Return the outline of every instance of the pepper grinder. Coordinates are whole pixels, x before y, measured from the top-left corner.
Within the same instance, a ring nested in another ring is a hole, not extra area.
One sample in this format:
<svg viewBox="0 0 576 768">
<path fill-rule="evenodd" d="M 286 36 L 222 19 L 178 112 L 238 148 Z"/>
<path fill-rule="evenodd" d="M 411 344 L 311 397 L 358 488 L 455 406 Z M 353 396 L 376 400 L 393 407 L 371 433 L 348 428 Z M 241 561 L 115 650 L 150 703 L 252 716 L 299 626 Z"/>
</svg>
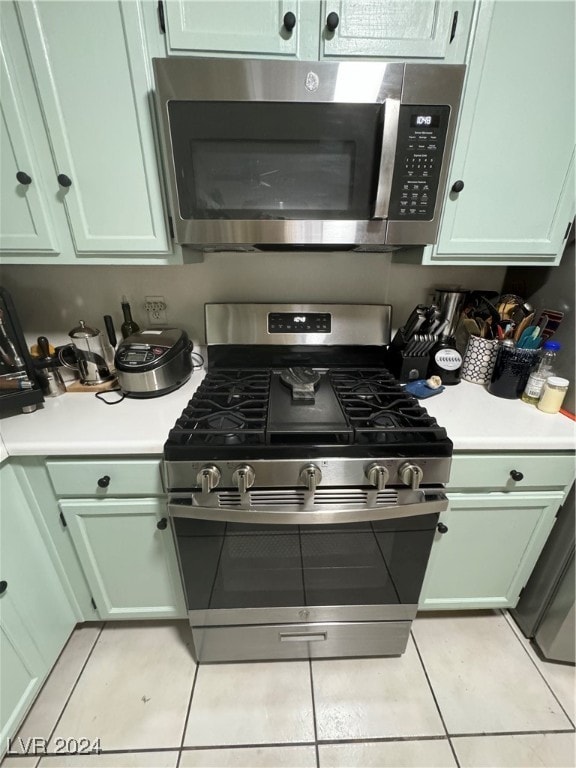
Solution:
<svg viewBox="0 0 576 768">
<path fill-rule="evenodd" d="M 48 340 L 44 335 L 37 339 L 38 348 L 40 353 L 40 358 L 36 363 L 38 378 L 44 395 L 48 397 L 55 397 L 60 395 L 66 393 L 66 388 L 60 372 L 58 369 L 58 360 L 50 355 L 50 349 Z"/>
</svg>

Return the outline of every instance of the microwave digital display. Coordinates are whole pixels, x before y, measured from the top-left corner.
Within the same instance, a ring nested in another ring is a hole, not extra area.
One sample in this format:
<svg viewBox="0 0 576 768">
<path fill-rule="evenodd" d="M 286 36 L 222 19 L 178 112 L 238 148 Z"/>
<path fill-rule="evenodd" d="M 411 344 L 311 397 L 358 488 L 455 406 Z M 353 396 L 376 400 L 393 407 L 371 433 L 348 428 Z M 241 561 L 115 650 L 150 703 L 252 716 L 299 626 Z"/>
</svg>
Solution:
<svg viewBox="0 0 576 768">
<path fill-rule="evenodd" d="M 410 126 L 413 127 L 425 128 L 428 127 L 438 127 L 440 118 L 436 113 L 435 115 L 429 114 L 415 114 L 411 116 Z"/>
</svg>

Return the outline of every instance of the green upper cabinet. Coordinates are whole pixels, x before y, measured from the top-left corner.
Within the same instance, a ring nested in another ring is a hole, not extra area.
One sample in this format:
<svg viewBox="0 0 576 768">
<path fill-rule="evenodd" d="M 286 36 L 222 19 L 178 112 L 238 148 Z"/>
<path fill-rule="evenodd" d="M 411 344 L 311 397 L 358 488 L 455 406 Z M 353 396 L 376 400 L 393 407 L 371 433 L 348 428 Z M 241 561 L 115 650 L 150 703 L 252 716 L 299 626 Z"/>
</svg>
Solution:
<svg viewBox="0 0 576 768">
<path fill-rule="evenodd" d="M 482 2 L 472 49 L 448 187 L 458 180 L 464 181 L 464 189 L 458 194 L 448 191 L 438 243 L 425 254 L 426 263 L 483 264 L 497 263 L 539 265 L 559 263 L 569 226 L 575 214 L 574 179 L 575 110 L 574 99 L 575 6 L 572 1 L 530 0 L 525 2 L 498 0 Z"/>
<path fill-rule="evenodd" d="M 45 191 L 59 226 L 65 227 L 63 260 L 70 262 L 86 256 L 94 263 L 118 263 L 161 263 L 172 260 L 163 199 L 162 183 L 156 151 L 151 102 L 152 81 L 151 58 L 159 52 L 149 48 L 144 15 L 146 4 L 121 0 L 76 2 L 29 0 L 16 3 L 2 3 L 2 22 L 9 24 L 8 46 L 26 49 L 28 72 L 18 68 L 18 79 L 32 76 L 50 150 L 43 153 L 47 170 Z M 10 116 L 10 136 L 14 134 L 14 91 L 3 89 L 2 102 Z M 10 157 L 9 167 L 2 166 L 3 185 L 12 184 L 13 162 Z M 39 241 L 29 247 L 32 254 L 47 247 Z M 33 111 L 37 107 L 29 97 L 23 108 Z M 24 261 L 7 255 L 4 261 Z M 8 235 L 17 225 L 8 223 Z M 27 137 L 23 131 L 19 144 Z"/>
<path fill-rule="evenodd" d="M 328 58 L 344 59 L 350 57 L 388 59 L 409 58 L 463 62 L 474 5 L 473 0 L 386 0 L 294 0 L 290 2 L 278 0 L 164 0 L 168 51 L 172 54 L 290 58 L 309 60 Z"/>
</svg>

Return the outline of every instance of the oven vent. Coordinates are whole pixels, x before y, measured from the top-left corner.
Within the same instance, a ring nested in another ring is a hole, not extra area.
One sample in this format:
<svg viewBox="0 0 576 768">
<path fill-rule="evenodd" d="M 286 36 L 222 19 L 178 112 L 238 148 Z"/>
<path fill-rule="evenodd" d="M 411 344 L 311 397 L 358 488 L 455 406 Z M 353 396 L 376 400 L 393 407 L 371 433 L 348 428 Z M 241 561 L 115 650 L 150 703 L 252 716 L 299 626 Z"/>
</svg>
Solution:
<svg viewBox="0 0 576 768">
<path fill-rule="evenodd" d="M 322 488 L 316 490 L 312 502 L 314 506 L 330 506 L 345 507 L 350 504 L 355 507 L 368 506 L 390 507 L 398 505 L 398 492 L 392 489 L 376 492 L 360 488 Z M 294 489 L 269 489 L 263 490 L 249 491 L 250 507 L 270 507 L 279 506 L 304 507 L 306 502 L 310 503 L 310 498 L 306 491 Z M 240 493 L 232 491 L 222 491 L 218 493 L 218 505 L 223 508 L 239 508 L 243 506 Z"/>
</svg>

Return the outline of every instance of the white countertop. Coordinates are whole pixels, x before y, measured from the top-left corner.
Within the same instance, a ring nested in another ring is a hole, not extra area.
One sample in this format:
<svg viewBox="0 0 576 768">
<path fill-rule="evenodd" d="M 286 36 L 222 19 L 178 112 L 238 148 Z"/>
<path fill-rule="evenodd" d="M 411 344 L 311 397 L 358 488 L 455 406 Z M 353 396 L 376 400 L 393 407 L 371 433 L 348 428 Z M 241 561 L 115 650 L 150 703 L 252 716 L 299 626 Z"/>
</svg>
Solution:
<svg viewBox="0 0 576 768">
<path fill-rule="evenodd" d="M 161 454 L 169 431 L 192 396 L 204 375 L 204 371 L 195 371 L 189 382 L 177 391 L 161 397 L 142 399 L 126 398 L 117 405 L 106 405 L 90 393 L 68 394 L 49 399 L 33 413 L 9 416 L 0 419 L 0 435 L 9 456 L 149 454 Z M 561 451 L 574 450 L 576 446 L 576 424 L 566 416 L 545 414 L 519 400 L 506 400 L 491 395 L 478 385 L 462 382 L 456 386 L 448 387 L 439 395 L 420 401 L 446 430 L 457 451 L 485 451 L 504 450 Z"/>
</svg>

